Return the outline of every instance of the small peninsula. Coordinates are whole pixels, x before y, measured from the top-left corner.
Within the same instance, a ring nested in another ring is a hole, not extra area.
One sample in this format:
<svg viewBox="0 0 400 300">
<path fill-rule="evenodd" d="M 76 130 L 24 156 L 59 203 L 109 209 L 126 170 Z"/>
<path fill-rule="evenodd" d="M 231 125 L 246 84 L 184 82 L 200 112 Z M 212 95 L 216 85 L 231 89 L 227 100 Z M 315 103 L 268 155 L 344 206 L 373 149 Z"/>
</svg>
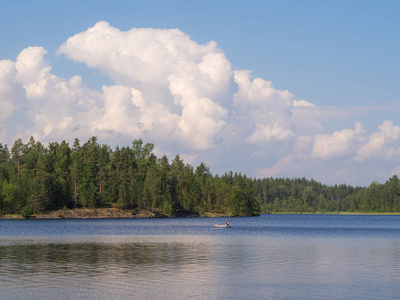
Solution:
<svg viewBox="0 0 400 300">
<path fill-rule="evenodd" d="M 373 182 L 367 187 L 354 187 L 344 184 L 328 186 L 311 179 L 301 178 L 250 178 L 240 173 L 230 171 L 220 175 L 212 175 L 207 166 L 203 163 L 195 167 L 184 163 L 178 154 L 171 162 L 166 155 L 159 158 L 153 153 L 154 145 L 150 143 L 144 144 L 141 139 L 132 141 L 132 146 L 118 147 L 112 149 L 107 145 L 99 145 L 96 137 L 92 137 L 82 146 L 77 138 L 71 147 L 66 141 L 49 143 L 47 147 L 31 138 L 25 145 L 19 138 L 10 149 L 0 143 L 0 218 L 11 218 L 20 217 L 41 219 L 46 218 L 135 218 L 225 216 L 254 216 L 269 213 L 400 213 L 400 180 L 395 174 L 384 183 Z"/>
<path fill-rule="evenodd" d="M 27 218 L 51 218 L 150 217 L 224 216 L 255 216 L 260 214 L 259 202 L 256 197 L 254 181 L 241 174 L 230 172 L 221 176 L 211 174 L 208 167 L 203 163 L 196 167 L 184 163 L 178 155 L 170 162 L 166 155 L 159 158 L 153 153 L 154 145 L 150 143 L 144 144 L 141 139 L 133 141 L 131 147 L 117 147 L 113 150 L 107 145 L 100 145 L 94 136 L 82 145 L 77 138 L 72 147 L 66 142 L 52 142 L 46 147 L 32 138 L 25 145 L 19 138 L 9 150 L 7 145 L 0 144 L 0 215 L 20 215 Z"/>
</svg>

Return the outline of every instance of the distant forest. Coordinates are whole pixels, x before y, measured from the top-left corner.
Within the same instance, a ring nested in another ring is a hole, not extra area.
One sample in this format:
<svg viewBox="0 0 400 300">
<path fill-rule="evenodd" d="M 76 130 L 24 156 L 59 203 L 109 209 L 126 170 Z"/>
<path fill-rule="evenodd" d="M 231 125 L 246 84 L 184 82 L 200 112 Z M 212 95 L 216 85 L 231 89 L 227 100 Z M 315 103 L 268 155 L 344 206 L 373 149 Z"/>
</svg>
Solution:
<svg viewBox="0 0 400 300">
<path fill-rule="evenodd" d="M 141 139 L 133 141 L 131 147 L 117 147 L 114 151 L 107 145 L 99 145 L 96 137 L 92 137 L 82 146 L 77 138 L 71 148 L 65 141 L 60 143 L 52 142 L 46 147 L 32 137 L 26 145 L 19 138 L 10 149 L 0 143 L 0 214 L 36 214 L 59 209 L 70 209 L 79 207 L 96 208 L 114 206 L 123 209 L 142 209 L 177 217 L 185 212 L 220 214 L 231 216 L 251 216 L 263 213 L 297 213 L 366 212 L 387 213 L 400 212 L 400 180 L 395 174 L 384 184 L 374 182 L 368 187 L 353 187 L 345 184 L 329 186 L 304 178 L 267 178 L 261 179 L 249 178 L 239 173 L 228 172 L 222 175 L 212 175 L 207 166 L 203 163 L 196 167 L 184 163 L 178 155 L 170 162 L 166 156 L 157 159 L 153 152 L 154 145 L 150 143 L 144 144 Z"/>
</svg>

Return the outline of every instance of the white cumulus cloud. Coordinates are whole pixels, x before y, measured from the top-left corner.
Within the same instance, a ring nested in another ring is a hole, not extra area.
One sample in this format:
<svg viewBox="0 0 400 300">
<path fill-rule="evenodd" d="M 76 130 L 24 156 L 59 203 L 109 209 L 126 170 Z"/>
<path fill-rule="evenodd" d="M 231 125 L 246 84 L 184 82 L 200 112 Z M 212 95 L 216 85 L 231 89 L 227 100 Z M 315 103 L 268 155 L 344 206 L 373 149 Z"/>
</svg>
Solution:
<svg viewBox="0 0 400 300">
<path fill-rule="evenodd" d="M 20 103 L 23 96 L 23 89 L 18 86 L 15 82 L 15 78 L 16 72 L 15 66 L 13 62 L 8 60 L 2 60 L 0 63 L 0 101 L 1 105 L 0 116 L 0 122 L 5 120 L 14 113 Z"/>
<path fill-rule="evenodd" d="M 325 160 L 337 158 L 353 154 L 356 150 L 359 143 L 363 141 L 365 132 L 361 123 L 355 123 L 355 129 L 344 129 L 340 131 L 336 131 L 331 134 L 319 134 L 315 136 L 312 150 L 311 157 Z"/>
<path fill-rule="evenodd" d="M 223 105 L 228 103 L 233 74 L 230 63 L 214 41 L 202 46 L 191 39 L 188 35 L 177 29 L 166 30 L 160 29 L 133 29 L 124 32 L 112 27 L 107 22 L 99 22 L 93 27 L 68 39 L 59 49 L 59 53 L 64 54 L 71 59 L 85 63 L 90 67 L 97 68 L 106 73 L 119 87 L 103 87 L 105 94 L 104 117 L 96 128 L 103 130 L 113 130 L 137 137 L 145 134 L 152 138 L 170 137 L 192 149 L 205 149 L 212 148 L 217 135 L 226 123 L 227 111 Z M 132 90 L 137 96 L 133 100 Z"/>
<path fill-rule="evenodd" d="M 45 58 L 47 51 L 41 47 L 29 47 L 22 51 L 14 62 L 4 60 L 0 61 L 1 71 L 0 80 L 0 97 L 1 105 L 7 109 L 2 124 L 2 139 L 14 141 L 18 138 L 28 139 L 31 135 L 38 139 L 67 137 L 72 137 L 72 129 L 77 125 L 82 125 L 88 129 L 96 114 L 96 108 L 101 96 L 97 91 L 90 90 L 82 84 L 80 76 L 75 76 L 68 80 L 51 74 L 51 65 Z M 90 130 L 84 130 L 84 135 L 90 134 Z M 75 136 L 81 136 L 79 132 L 75 132 Z"/>
<path fill-rule="evenodd" d="M 357 152 L 356 161 L 363 161 L 368 158 L 375 157 L 385 159 L 390 159 L 396 156 L 400 155 L 400 146 L 398 142 L 400 135 L 400 127 L 394 125 L 393 121 L 384 121 L 383 124 L 378 127 L 380 131 L 371 134 L 367 141 Z"/>
<path fill-rule="evenodd" d="M 250 71 L 242 70 L 240 71 L 235 71 L 235 81 L 238 85 L 238 91 L 234 96 L 234 103 L 237 109 L 252 127 L 252 133 L 246 140 L 251 143 L 264 142 L 291 139 L 294 135 L 291 115 L 291 111 L 293 104 L 294 96 L 286 90 L 283 91 L 274 89 L 271 83 L 260 78 L 250 79 Z"/>
<path fill-rule="evenodd" d="M 122 31 L 102 21 L 82 32 L 68 38 L 58 49 L 58 53 L 102 72 L 112 80 L 112 85 L 103 85 L 101 90 L 90 89 L 85 84 L 85 78 L 78 74 L 67 79 L 54 75 L 51 62 L 47 58 L 47 50 L 41 47 L 29 47 L 22 50 L 15 61 L 0 59 L 0 142 L 9 144 L 20 138 L 27 141 L 31 135 L 43 142 L 66 140 L 70 142 L 75 138 L 85 141 L 92 135 L 96 135 L 101 143 L 129 145 L 134 138 L 154 143 L 158 154 L 179 154 L 189 163 L 195 164 L 202 161 L 211 165 L 212 172 L 241 171 L 249 175 L 286 177 L 307 176 L 326 182 L 338 182 L 342 178 L 355 182 L 361 177 L 367 180 L 378 174 L 390 174 L 398 172 L 398 163 L 390 163 L 400 155 L 400 127 L 391 121 L 384 121 L 375 132 L 369 134 L 357 117 L 374 107 L 351 108 L 331 107 L 320 107 L 306 100 L 296 100 L 294 95 L 287 90 L 275 89 L 271 82 L 253 75 L 247 70 L 234 70 L 229 60 L 215 42 L 200 44 L 178 29 L 133 28 L 127 31 Z M 355 128 L 341 127 L 335 130 L 325 128 L 326 124 L 339 123 L 343 120 L 350 120 Z"/>
</svg>

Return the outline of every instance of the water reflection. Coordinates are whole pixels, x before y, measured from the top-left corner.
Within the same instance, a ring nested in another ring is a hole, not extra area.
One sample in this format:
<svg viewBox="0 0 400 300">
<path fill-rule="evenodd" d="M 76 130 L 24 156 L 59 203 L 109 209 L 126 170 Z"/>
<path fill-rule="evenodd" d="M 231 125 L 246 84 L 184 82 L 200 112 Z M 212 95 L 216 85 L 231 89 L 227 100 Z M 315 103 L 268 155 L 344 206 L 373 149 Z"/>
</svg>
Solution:
<svg viewBox="0 0 400 300">
<path fill-rule="evenodd" d="M 166 242 L 152 241 L 153 237 L 149 241 L 136 243 L 82 243 L 18 244 L 10 246 L 0 246 L 0 279 L 2 290 L 8 293 L 11 298 L 18 298 L 28 295 L 35 295 L 38 299 L 48 295 L 48 291 L 56 290 L 59 296 L 70 297 L 71 287 L 75 286 L 79 291 L 79 298 L 87 298 L 109 296 L 116 293 L 115 297 L 122 298 L 134 296 L 141 297 L 152 294 L 156 291 L 163 295 L 164 284 L 172 280 L 175 286 L 180 282 L 185 283 L 183 289 L 190 287 L 191 280 L 197 284 L 208 281 L 207 274 L 211 274 L 213 252 L 210 244 L 199 243 Z M 223 258 L 223 254 L 219 253 L 215 255 L 215 259 Z M 180 289 L 169 289 L 170 294 Z M 64 296 L 61 291 L 67 291 Z M 7 286 L 2 285 L 7 281 Z"/>
<path fill-rule="evenodd" d="M 363 231 L 350 236 L 342 227 L 339 232 L 318 234 L 314 232 L 305 233 L 304 226 L 292 233 L 296 226 L 292 224 L 282 236 L 271 234 L 251 234 L 254 228 L 266 228 L 265 224 L 257 225 L 261 219 L 251 219 L 245 235 L 240 230 L 212 231 L 204 235 L 180 234 L 109 235 L 96 233 L 94 229 L 89 234 L 35 235 L 35 231 L 28 235 L 0 235 L 0 282 L 1 298 L 12 299 L 178 299 L 350 299 L 375 299 L 396 298 L 400 293 L 398 282 L 400 275 L 400 240 L 397 235 L 389 236 L 384 231 L 382 236 L 369 233 L 363 235 Z M 58 232 L 69 232 L 68 223 L 60 222 Z M 179 228 L 185 228 L 186 221 L 174 220 Z M 209 220 L 196 220 L 200 229 L 203 223 Z M 112 233 L 112 222 L 106 220 L 108 226 Z M 278 228 L 278 223 L 268 226 Z M 100 228 L 104 228 L 104 223 L 99 222 Z M 130 224 L 122 223 L 130 230 Z M 115 222 L 121 227 L 121 222 Z"/>
<path fill-rule="evenodd" d="M 400 271 L 399 265 L 400 247 L 398 241 L 387 245 L 384 240 L 381 247 L 372 251 L 369 243 L 358 245 L 350 243 L 337 245 L 334 240 L 323 240 L 316 244 L 314 240 L 310 243 L 299 240 L 276 240 L 269 241 L 243 237 L 238 241 L 227 240 L 207 237 L 170 237 L 160 241 L 155 237 L 142 237 L 139 242 L 81 243 L 47 243 L 31 244 L 17 243 L 7 246 L 0 246 L 0 284 L 2 292 L 9 298 L 71 298 L 88 299 L 99 298 L 104 299 L 151 298 L 156 297 L 164 299 L 209 298 L 249 299 L 275 297 L 288 299 L 293 298 L 318 299 L 333 295 L 329 290 L 336 285 L 335 298 L 345 298 L 356 291 L 359 296 L 361 291 L 354 288 L 362 288 L 368 292 L 368 287 L 362 285 L 367 282 L 374 287 L 374 299 L 385 296 L 393 296 L 400 291 L 396 284 Z M 362 294 L 368 298 L 368 293 Z"/>
</svg>

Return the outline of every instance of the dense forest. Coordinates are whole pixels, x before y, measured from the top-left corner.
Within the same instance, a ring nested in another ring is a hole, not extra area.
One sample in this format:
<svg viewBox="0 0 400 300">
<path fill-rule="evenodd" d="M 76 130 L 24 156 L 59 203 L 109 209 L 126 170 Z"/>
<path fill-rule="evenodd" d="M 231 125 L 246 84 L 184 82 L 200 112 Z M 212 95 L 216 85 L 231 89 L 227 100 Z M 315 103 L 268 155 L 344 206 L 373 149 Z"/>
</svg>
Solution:
<svg viewBox="0 0 400 300">
<path fill-rule="evenodd" d="M 77 138 L 71 148 L 65 141 L 60 143 L 52 142 L 46 147 L 32 138 L 25 145 L 19 138 L 10 149 L 0 143 L 0 214 L 38 214 L 46 211 L 84 207 L 91 208 L 108 207 L 112 205 L 122 209 L 142 209 L 178 217 L 185 212 L 214 213 L 232 216 L 250 216 L 262 213 L 294 212 L 298 213 L 307 212 L 314 213 L 337 212 L 400 212 L 400 179 L 395 175 L 384 184 L 374 182 L 368 187 L 353 187 L 348 185 L 328 186 L 306 178 L 282 179 L 267 178 L 261 179 L 249 178 L 239 173 L 228 172 L 220 176 L 211 174 L 208 167 L 203 163 L 196 167 L 184 163 L 178 155 L 170 162 L 166 156 L 159 158 L 153 153 L 154 145 L 150 143 L 144 144 L 141 139 L 133 141 L 131 147 L 117 147 L 113 150 L 107 145 L 99 145 L 96 137 L 92 137 L 82 146 Z"/>
</svg>

